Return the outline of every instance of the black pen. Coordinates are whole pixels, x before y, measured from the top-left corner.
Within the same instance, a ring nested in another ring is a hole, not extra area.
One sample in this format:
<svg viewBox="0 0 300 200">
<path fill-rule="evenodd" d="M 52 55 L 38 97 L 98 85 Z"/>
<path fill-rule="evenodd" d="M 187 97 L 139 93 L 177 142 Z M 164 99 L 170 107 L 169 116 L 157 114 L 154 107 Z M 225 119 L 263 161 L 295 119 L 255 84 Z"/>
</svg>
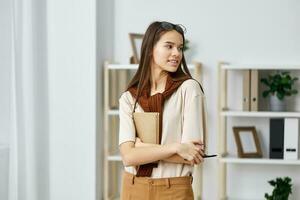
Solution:
<svg viewBox="0 0 300 200">
<path fill-rule="evenodd" d="M 205 158 L 216 157 L 217 155 L 216 154 L 210 155 L 204 154 L 203 158 Z"/>
</svg>

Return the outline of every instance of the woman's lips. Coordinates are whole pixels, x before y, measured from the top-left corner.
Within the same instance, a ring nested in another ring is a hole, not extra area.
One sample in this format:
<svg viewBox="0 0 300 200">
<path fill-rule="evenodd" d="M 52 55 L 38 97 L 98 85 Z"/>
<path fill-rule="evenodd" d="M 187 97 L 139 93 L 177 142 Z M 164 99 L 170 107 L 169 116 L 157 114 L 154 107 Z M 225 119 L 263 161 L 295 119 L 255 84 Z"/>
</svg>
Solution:
<svg viewBox="0 0 300 200">
<path fill-rule="evenodd" d="M 179 60 L 168 60 L 168 63 L 173 66 L 177 66 L 179 62 L 177 61 Z"/>
</svg>

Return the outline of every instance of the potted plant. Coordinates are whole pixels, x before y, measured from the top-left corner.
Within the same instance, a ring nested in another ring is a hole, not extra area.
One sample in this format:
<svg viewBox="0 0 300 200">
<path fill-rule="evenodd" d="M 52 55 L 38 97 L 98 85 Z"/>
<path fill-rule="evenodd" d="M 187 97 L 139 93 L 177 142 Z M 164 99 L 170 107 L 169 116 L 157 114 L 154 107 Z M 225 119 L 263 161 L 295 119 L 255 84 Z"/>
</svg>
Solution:
<svg viewBox="0 0 300 200">
<path fill-rule="evenodd" d="M 287 177 L 284 177 L 284 179 L 280 178 L 276 178 L 276 180 L 272 180 L 268 181 L 270 185 L 274 187 L 272 194 L 270 195 L 266 193 L 265 194 L 265 199 L 268 200 L 288 200 L 289 195 L 292 194 L 292 187 L 291 178 Z"/>
<path fill-rule="evenodd" d="M 294 83 L 299 79 L 296 77 L 292 78 L 290 75 L 290 72 L 281 72 L 277 71 L 277 73 L 273 75 L 269 75 L 268 78 L 262 78 L 261 81 L 264 84 L 269 88 L 262 93 L 262 94 L 264 98 L 268 97 L 270 94 L 270 110 L 273 111 L 285 111 L 286 109 L 286 103 L 285 98 L 286 96 L 290 96 L 294 94 L 297 94 L 299 92 L 291 87 L 295 84 Z"/>
<path fill-rule="evenodd" d="M 188 50 L 190 48 L 189 45 L 190 41 L 187 39 L 185 39 L 185 44 L 183 48 L 183 50 L 184 52 Z"/>
<path fill-rule="evenodd" d="M 185 38 L 185 43 L 183 47 L 184 56 L 187 63 L 190 63 L 191 61 L 193 52 L 192 51 L 190 40 L 186 39 Z"/>
</svg>

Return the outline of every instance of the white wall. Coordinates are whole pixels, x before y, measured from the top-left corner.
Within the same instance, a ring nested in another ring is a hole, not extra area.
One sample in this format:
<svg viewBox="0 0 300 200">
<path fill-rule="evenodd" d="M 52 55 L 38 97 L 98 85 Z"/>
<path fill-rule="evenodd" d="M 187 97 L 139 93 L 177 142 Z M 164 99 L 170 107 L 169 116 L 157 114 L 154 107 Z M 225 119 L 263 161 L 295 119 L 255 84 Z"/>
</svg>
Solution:
<svg viewBox="0 0 300 200">
<path fill-rule="evenodd" d="M 10 69 L 11 63 L 11 16 L 10 1 L 0 0 L 0 25 L 1 29 L 0 34 L 0 96 L 1 94 L 0 103 L 0 199 L 8 199 L 8 140 L 10 128 L 10 88 L 10 77 L 11 73 Z"/>
<path fill-rule="evenodd" d="M 253 1 L 248 0 L 244 1 L 235 0 L 219 1 L 214 0 L 210 1 L 198 0 L 183 1 L 179 0 L 167 1 L 154 0 L 150 1 L 132 0 L 115 0 L 115 44 L 114 48 L 115 60 L 122 63 L 127 63 L 131 54 L 131 49 L 128 37 L 129 32 L 143 33 L 148 25 L 155 20 L 164 20 L 186 25 L 187 31 L 186 37 L 191 41 L 190 60 L 196 60 L 204 63 L 204 85 L 207 97 L 209 116 L 209 153 L 217 152 L 217 131 L 216 127 L 217 113 L 217 65 L 219 61 L 224 61 L 236 63 L 259 64 L 300 64 L 300 25 L 300 1 L 290 0 L 285 1 L 277 0 Z M 293 179 L 294 184 L 293 199 L 300 196 L 300 186 L 299 167 L 287 166 L 254 166 L 233 166 L 229 168 L 228 189 L 230 196 L 239 198 L 258 199 L 263 199 L 264 193 L 271 190 L 266 180 L 288 175 Z M 204 200 L 217 200 L 217 161 L 212 159 L 205 162 Z M 254 125 L 261 127 L 262 134 L 267 134 L 268 130 L 265 123 L 253 120 Z M 268 136 L 264 135 L 263 145 L 266 157 Z M 229 148 L 231 152 L 235 151 L 234 143 L 229 141 Z M 243 124 L 243 120 L 232 123 Z"/>
<path fill-rule="evenodd" d="M 10 82 L 11 50 L 11 11 L 10 7 L 11 3 L 8 1 L 0 0 L 0 26 L 1 28 L 0 35 L 0 89 L 1 98 L 0 99 L 0 144 L 8 144 L 8 135 L 10 123 L 9 118 L 10 120 L 10 109 L 9 111 L 10 101 L 9 97 L 10 91 Z"/>
<path fill-rule="evenodd" d="M 8 154 L 9 156 L 8 150 L 7 148 L 3 148 L 0 144 L 0 199 L 1 199 L 5 200 L 8 199 L 8 164 Z"/>
<path fill-rule="evenodd" d="M 96 157 L 95 153 L 96 125 L 96 24 L 96 0 L 81 0 L 77 1 L 69 0 L 64 1 L 56 0 L 48 1 L 47 7 L 48 19 L 47 25 L 48 31 L 48 56 L 49 101 L 50 159 L 50 200 L 64 200 L 68 199 L 77 200 L 94 200 L 96 188 Z"/>
</svg>

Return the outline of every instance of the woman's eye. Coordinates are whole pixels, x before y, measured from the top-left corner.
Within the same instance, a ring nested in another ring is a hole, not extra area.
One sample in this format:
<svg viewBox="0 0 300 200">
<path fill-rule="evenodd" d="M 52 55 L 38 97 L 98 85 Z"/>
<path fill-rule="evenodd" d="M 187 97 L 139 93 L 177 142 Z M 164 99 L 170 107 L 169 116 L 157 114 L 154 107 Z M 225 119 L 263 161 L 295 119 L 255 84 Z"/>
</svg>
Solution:
<svg viewBox="0 0 300 200">
<path fill-rule="evenodd" d="M 178 49 L 179 51 L 183 51 L 183 47 L 179 47 Z"/>
<path fill-rule="evenodd" d="M 172 45 L 167 45 L 165 46 L 169 49 L 172 49 Z"/>
</svg>

